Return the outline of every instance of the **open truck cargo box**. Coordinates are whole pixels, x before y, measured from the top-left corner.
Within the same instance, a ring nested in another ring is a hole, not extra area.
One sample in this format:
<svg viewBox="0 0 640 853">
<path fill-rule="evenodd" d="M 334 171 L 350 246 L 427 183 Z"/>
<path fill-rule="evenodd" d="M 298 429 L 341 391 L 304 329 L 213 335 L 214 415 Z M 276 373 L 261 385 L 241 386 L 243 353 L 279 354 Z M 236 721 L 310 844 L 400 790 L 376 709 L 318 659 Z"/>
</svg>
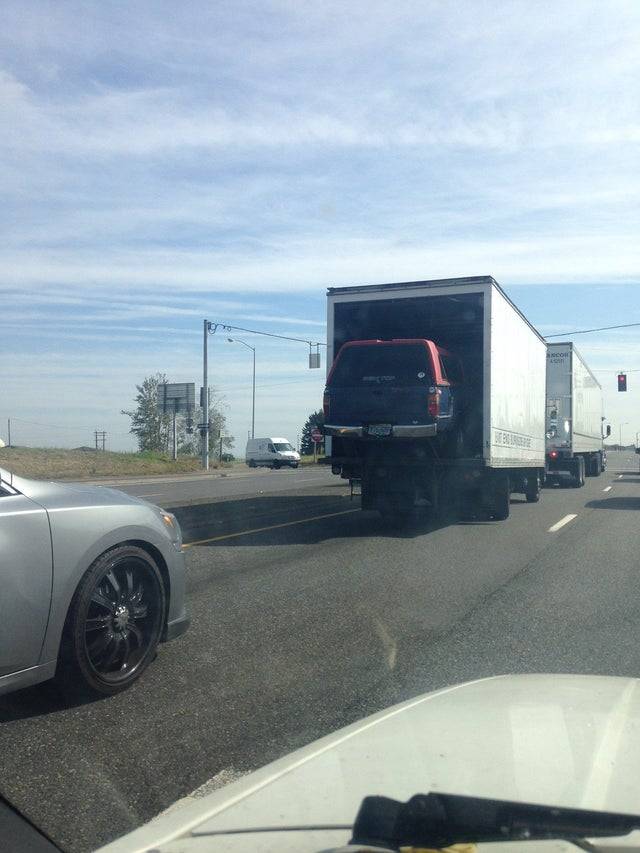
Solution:
<svg viewBox="0 0 640 853">
<path fill-rule="evenodd" d="M 461 360 L 468 392 L 468 417 L 472 426 L 468 455 L 475 462 L 490 468 L 510 468 L 543 469 L 545 460 L 546 342 L 492 278 L 488 276 L 328 289 L 328 369 L 344 343 L 350 341 L 424 338 L 452 352 Z M 339 435 L 326 438 L 327 456 L 338 458 L 346 451 Z"/>
</svg>

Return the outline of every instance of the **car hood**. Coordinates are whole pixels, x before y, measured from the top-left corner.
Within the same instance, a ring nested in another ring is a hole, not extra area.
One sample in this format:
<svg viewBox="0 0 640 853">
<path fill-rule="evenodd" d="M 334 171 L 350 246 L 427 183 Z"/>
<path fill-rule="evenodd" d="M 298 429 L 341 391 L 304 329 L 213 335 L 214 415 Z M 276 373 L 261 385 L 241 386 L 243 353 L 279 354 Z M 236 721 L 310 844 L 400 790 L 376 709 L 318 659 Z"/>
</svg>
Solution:
<svg viewBox="0 0 640 853">
<path fill-rule="evenodd" d="M 379 794 L 405 801 L 415 794 L 434 791 L 579 808 L 640 813 L 638 769 L 640 758 L 640 681 L 633 679 L 567 675 L 522 675 L 497 677 L 448 688 L 400 704 L 336 732 L 201 799 L 191 799 L 104 849 L 110 853 L 131 853 L 152 848 L 161 853 L 201 851 L 317 851 L 346 844 L 350 833 L 342 827 L 352 825 L 361 802 L 366 795 Z M 203 842 L 211 835 L 211 847 Z M 504 853 L 512 846 L 498 848 Z"/>
<path fill-rule="evenodd" d="M 68 506 L 76 506 L 80 502 L 84 505 L 106 505 L 104 506 L 139 504 L 144 502 L 137 498 L 115 489 L 92 484 L 80 483 L 64 483 L 36 480 L 20 477 L 3 472 L 3 479 L 12 484 L 18 491 L 47 509 L 57 509 Z"/>
</svg>

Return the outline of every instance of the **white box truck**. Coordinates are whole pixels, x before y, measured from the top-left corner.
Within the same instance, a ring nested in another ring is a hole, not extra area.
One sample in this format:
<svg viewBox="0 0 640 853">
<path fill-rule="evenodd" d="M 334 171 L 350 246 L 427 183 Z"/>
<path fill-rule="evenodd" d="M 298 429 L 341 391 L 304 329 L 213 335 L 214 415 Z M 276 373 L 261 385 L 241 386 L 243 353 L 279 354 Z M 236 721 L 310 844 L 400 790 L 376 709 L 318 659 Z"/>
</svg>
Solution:
<svg viewBox="0 0 640 853">
<path fill-rule="evenodd" d="M 508 517 L 511 492 L 523 492 L 529 502 L 538 501 L 545 470 L 545 422 L 546 342 L 490 276 L 351 287 L 328 288 L 328 373 L 324 399 L 326 454 L 333 473 L 361 484 L 362 509 L 376 509 L 389 518 L 404 517 L 418 507 L 428 507 L 448 517 L 454 512 L 479 509 L 496 520 Z"/>
<path fill-rule="evenodd" d="M 575 487 L 584 486 L 585 476 L 598 476 L 605 470 L 606 458 L 603 441 L 605 434 L 603 430 L 603 398 L 601 386 L 572 342 L 548 344 L 547 357 L 547 392 L 546 429 L 547 479 L 568 482 Z M 610 425 L 606 434 L 610 435 Z"/>
</svg>

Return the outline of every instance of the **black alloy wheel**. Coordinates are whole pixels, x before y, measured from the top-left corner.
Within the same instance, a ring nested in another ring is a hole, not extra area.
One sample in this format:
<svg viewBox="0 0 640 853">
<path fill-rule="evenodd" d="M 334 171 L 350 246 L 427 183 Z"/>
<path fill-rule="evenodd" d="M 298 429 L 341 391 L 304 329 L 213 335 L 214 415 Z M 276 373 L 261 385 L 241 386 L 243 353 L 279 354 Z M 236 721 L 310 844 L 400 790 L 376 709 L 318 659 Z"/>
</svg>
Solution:
<svg viewBox="0 0 640 853">
<path fill-rule="evenodd" d="M 137 546 L 118 546 L 97 559 L 81 581 L 71 606 L 65 630 L 60 671 L 65 681 L 73 681 L 94 692 L 110 695 L 125 689 L 139 677 L 153 658 L 160 639 L 165 618 L 166 599 L 163 581 L 156 564 L 147 552 Z"/>
</svg>

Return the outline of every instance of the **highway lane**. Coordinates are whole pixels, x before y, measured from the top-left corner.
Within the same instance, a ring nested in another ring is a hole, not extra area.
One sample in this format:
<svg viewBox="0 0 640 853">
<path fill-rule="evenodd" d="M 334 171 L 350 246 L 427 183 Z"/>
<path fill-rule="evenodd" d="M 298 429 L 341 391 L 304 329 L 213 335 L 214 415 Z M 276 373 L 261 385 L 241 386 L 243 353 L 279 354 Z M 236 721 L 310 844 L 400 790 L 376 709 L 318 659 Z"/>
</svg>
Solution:
<svg viewBox="0 0 640 853">
<path fill-rule="evenodd" d="M 163 648 L 141 683 L 120 697 L 67 708 L 53 686 L 33 689 L 0 699 L 0 789 L 61 842 L 72 850 L 85 850 L 138 824 L 217 775 L 229 777 L 254 768 L 367 713 L 422 692 L 465 679 L 512 671 L 570 671 L 638 676 L 640 574 L 638 570 L 640 489 L 637 457 L 611 453 L 609 471 L 580 489 L 548 489 L 537 506 L 513 498 L 511 519 L 503 523 L 471 522 L 442 527 L 418 524 L 400 532 L 383 528 L 375 514 L 357 512 L 337 478 L 304 489 L 214 500 L 210 505 L 179 509 L 189 540 L 210 541 L 187 548 L 188 588 L 193 621 L 189 635 Z M 237 536 L 244 528 L 262 531 Z"/>
<path fill-rule="evenodd" d="M 257 495 L 264 492 L 290 491 L 330 481 L 332 476 L 330 470 L 322 466 L 303 465 L 297 469 L 285 469 L 275 470 L 263 468 L 253 470 L 243 466 L 235 466 L 221 473 L 185 475 L 179 477 L 151 478 L 136 480 L 124 479 L 99 482 L 103 485 L 111 485 L 125 492 L 164 506 L 173 506 L 185 502 L 206 501 L 211 499 L 226 498 L 244 495 Z"/>
</svg>

